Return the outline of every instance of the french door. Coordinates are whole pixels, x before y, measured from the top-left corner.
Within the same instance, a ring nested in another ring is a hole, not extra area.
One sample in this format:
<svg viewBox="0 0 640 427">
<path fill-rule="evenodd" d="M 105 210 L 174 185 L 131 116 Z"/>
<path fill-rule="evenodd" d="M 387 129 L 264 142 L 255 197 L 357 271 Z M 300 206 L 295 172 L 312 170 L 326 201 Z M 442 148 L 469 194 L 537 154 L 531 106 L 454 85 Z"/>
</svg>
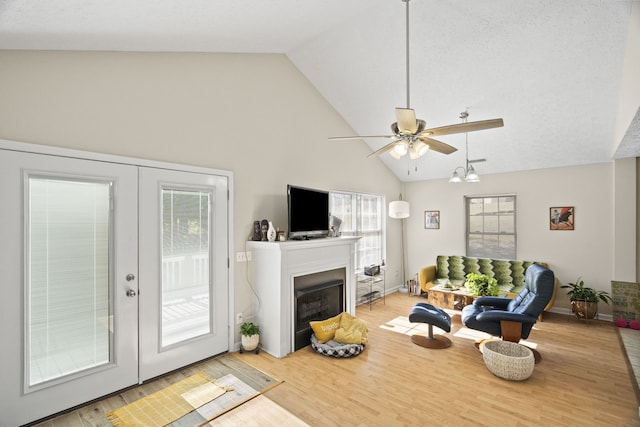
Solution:
<svg viewBox="0 0 640 427">
<path fill-rule="evenodd" d="M 148 168 L 140 168 L 140 179 L 140 226 L 140 377 L 142 381 L 221 352 L 228 350 L 227 223 L 227 181 L 226 177 Z"/>
<path fill-rule="evenodd" d="M 197 360 L 228 350 L 227 245 L 227 215 L 226 178 L 108 162 L 12 151 L 0 149 L 0 196 L 2 200 L 0 227 L 0 291 L 0 329 L 3 345 L 0 354 L 0 425 L 24 424 L 127 387 Z"/>
</svg>

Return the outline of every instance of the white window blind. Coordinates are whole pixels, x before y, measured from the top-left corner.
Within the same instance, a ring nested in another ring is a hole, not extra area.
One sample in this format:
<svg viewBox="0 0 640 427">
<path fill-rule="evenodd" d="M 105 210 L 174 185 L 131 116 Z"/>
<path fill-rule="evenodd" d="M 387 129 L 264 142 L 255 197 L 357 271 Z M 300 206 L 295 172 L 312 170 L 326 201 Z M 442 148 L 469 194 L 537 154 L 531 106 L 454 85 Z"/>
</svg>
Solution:
<svg viewBox="0 0 640 427">
<path fill-rule="evenodd" d="M 93 182 L 32 176 L 28 180 L 27 250 L 28 256 L 27 289 L 27 329 L 26 351 L 28 363 L 28 382 L 31 386 L 110 362 L 111 339 L 109 326 L 110 312 L 110 252 L 111 230 L 110 199 L 111 184 L 107 182 Z"/>
<path fill-rule="evenodd" d="M 210 296 L 210 254 L 211 194 L 204 191 L 162 188 L 162 347 L 168 346 L 209 333 L 211 329 Z"/>
</svg>

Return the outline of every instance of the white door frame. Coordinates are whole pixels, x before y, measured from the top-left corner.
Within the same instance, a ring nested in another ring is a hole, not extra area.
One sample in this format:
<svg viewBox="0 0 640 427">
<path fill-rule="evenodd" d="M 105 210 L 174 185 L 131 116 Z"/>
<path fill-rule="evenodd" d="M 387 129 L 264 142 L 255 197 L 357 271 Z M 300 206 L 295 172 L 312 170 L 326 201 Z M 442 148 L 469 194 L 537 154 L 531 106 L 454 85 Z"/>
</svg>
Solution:
<svg viewBox="0 0 640 427">
<path fill-rule="evenodd" d="M 234 252 L 233 247 L 233 204 L 233 173 L 229 171 L 155 161 L 75 150 L 57 147 L 40 145 L 0 139 L 0 150 L 6 150 L 27 153 L 50 155 L 82 160 L 90 160 L 109 163 L 164 169 L 222 176 L 227 177 L 228 190 L 227 219 L 228 217 L 227 253 L 229 259 Z M 228 350 L 234 349 L 234 337 L 230 325 L 234 324 L 233 318 L 234 308 L 234 264 L 228 259 L 228 325 L 227 331 L 228 337 Z M 14 350 L 21 353 L 20 349 Z M 37 417 L 47 416 L 48 414 Z"/>
</svg>

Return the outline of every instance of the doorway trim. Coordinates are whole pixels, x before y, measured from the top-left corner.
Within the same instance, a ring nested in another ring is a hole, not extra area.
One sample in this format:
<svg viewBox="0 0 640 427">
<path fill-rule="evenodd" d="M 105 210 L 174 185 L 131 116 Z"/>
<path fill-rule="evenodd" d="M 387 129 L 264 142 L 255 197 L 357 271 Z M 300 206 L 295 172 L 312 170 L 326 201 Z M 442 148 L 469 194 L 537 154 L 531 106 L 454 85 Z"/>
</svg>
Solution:
<svg viewBox="0 0 640 427">
<path fill-rule="evenodd" d="M 102 162 L 171 170 L 223 176 L 228 179 L 228 200 L 227 209 L 228 221 L 227 238 L 228 290 L 228 340 L 228 349 L 233 350 L 235 343 L 231 328 L 234 323 L 235 302 L 234 267 L 231 257 L 234 252 L 233 242 L 234 218 L 233 214 L 234 198 L 234 191 L 233 172 L 231 171 L 174 163 L 157 161 L 131 157 L 92 152 L 46 145 L 28 143 L 10 140 L 0 139 L 0 149 L 35 154 L 45 154 L 77 159 L 98 161 Z"/>
</svg>

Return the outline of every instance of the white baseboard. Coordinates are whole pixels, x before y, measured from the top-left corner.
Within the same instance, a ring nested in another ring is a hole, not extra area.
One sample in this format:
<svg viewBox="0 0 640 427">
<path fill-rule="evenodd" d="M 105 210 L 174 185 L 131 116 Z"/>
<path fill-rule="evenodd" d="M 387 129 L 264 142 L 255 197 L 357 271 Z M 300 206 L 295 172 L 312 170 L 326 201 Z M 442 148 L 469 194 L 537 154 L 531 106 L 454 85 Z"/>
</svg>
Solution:
<svg viewBox="0 0 640 427">
<path fill-rule="evenodd" d="M 573 314 L 569 308 L 562 308 L 553 306 L 549 311 L 550 312 L 567 315 L 573 316 Z M 613 316 L 610 314 L 598 314 L 597 317 L 598 320 L 613 322 Z"/>
</svg>

